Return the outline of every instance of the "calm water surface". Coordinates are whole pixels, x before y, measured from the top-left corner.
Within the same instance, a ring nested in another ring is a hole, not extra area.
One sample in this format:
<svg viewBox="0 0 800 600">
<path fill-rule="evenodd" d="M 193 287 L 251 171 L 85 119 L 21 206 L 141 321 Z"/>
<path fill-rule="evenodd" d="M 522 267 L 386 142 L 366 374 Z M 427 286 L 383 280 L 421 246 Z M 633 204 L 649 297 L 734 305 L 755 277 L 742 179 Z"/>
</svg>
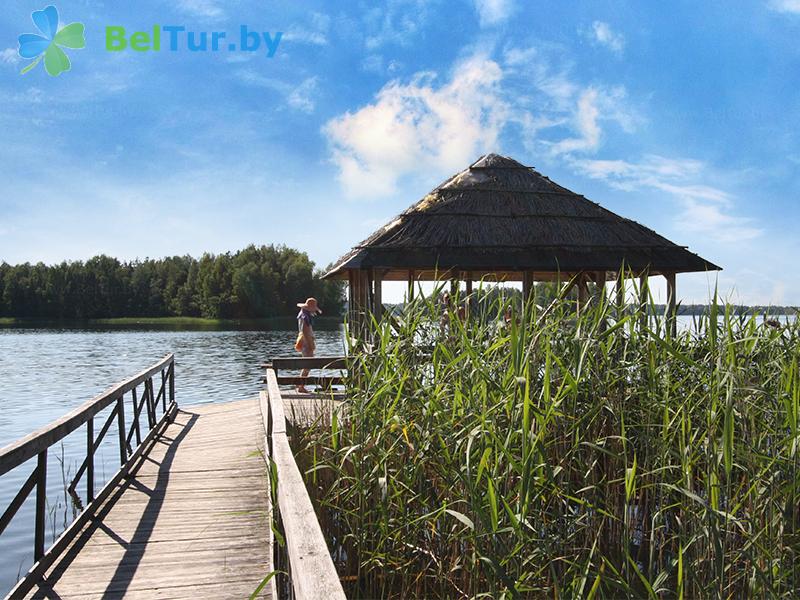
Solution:
<svg viewBox="0 0 800 600">
<path fill-rule="evenodd" d="M 176 399 L 179 406 L 244 399 L 256 396 L 261 388 L 259 364 L 274 356 L 296 356 L 293 347 L 296 331 L 217 331 L 6 329 L 0 328 L 0 448 L 45 425 L 117 382 L 137 373 L 172 351 L 176 357 Z M 81 428 L 58 445 L 52 447 L 48 456 L 48 545 L 72 518 L 72 508 L 63 495 L 63 480 L 69 480 L 85 457 L 85 429 Z M 0 538 L 0 597 L 4 596 L 32 563 L 35 491 Z M 111 428 L 97 454 L 96 487 L 98 491 L 119 466 L 116 428 Z M 35 465 L 35 459 L 0 477 L 0 515 L 4 511 Z M 340 355 L 343 351 L 340 331 L 317 331 L 317 355 Z M 95 434 L 104 421 L 105 411 L 95 422 Z M 160 382 L 157 376 L 154 382 L 157 393 Z"/>
</svg>

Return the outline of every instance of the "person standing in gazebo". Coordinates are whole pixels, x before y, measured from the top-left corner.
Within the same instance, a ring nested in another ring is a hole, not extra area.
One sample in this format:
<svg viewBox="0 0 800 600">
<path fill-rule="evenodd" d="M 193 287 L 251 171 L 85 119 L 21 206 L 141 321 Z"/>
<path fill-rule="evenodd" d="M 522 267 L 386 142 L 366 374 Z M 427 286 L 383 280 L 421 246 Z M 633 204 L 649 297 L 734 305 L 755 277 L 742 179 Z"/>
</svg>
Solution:
<svg viewBox="0 0 800 600">
<path fill-rule="evenodd" d="M 298 333 L 295 348 L 304 357 L 313 357 L 315 350 L 315 339 L 312 324 L 313 317 L 322 312 L 319 308 L 316 298 L 310 297 L 305 302 L 296 304 L 301 309 L 297 315 L 298 327 Z M 308 391 L 302 384 L 297 387 L 298 393 L 308 393 Z M 307 377 L 309 373 L 309 369 L 303 369 L 301 373 L 301 377 Z"/>
</svg>

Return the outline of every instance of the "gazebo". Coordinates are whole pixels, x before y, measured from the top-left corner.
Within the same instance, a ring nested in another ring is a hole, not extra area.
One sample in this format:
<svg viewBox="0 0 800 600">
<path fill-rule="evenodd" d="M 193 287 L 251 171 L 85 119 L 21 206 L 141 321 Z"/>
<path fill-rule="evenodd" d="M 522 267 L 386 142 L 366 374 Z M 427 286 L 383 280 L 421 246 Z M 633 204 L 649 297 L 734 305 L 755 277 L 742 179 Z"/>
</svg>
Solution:
<svg viewBox="0 0 800 600">
<path fill-rule="evenodd" d="M 713 264 L 642 225 L 614 213 L 508 157 L 490 153 L 447 180 L 343 256 L 324 278 L 349 280 L 349 322 L 360 328 L 367 313 L 382 315 L 382 281 L 408 281 L 411 295 L 416 281 L 465 281 L 468 293 L 474 281 L 486 278 L 522 282 L 524 297 L 528 297 L 536 281 L 571 281 L 578 289 L 579 303 L 587 300 L 589 280 L 604 288 L 607 280 L 622 280 L 621 268 L 641 279 L 642 292 L 650 275 L 666 278 L 668 312 L 674 316 L 676 304 L 676 273 L 721 270 Z"/>
</svg>

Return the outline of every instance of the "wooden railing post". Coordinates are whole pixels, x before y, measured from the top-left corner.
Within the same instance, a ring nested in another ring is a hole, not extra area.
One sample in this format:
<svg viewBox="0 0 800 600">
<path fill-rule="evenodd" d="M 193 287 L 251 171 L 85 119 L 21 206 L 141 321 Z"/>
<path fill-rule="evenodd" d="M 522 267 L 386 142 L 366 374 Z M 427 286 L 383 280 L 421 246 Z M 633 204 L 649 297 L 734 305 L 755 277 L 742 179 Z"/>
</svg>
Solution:
<svg viewBox="0 0 800 600">
<path fill-rule="evenodd" d="M 117 413 L 119 433 L 119 440 L 120 464 L 124 465 L 127 460 L 127 444 L 125 430 L 125 422 L 123 397 L 122 395 L 118 397 L 117 404 Z"/>
<path fill-rule="evenodd" d="M 174 359 L 169 366 L 169 387 L 170 405 L 175 402 L 175 384 L 174 386 L 175 378 L 175 364 Z"/>
<path fill-rule="evenodd" d="M 34 543 L 34 559 L 38 561 L 44 555 L 45 535 L 46 498 L 47 458 L 47 449 L 43 449 L 38 455 L 37 463 L 36 490 L 35 536 Z"/>
<path fill-rule="evenodd" d="M 133 401 L 133 427 L 136 434 L 136 439 L 137 445 L 141 443 L 140 425 L 139 418 L 140 410 L 138 404 L 137 391 L 135 387 L 131 390 Z"/>
<path fill-rule="evenodd" d="M 87 504 L 94 500 L 94 438 L 93 429 L 94 417 L 87 419 L 87 467 L 86 474 L 87 496 Z"/>
<path fill-rule="evenodd" d="M 147 412 L 149 429 L 152 429 L 155 425 L 156 420 L 155 415 L 155 404 L 153 390 L 152 377 L 145 380 L 145 391 L 147 398 Z"/>
<path fill-rule="evenodd" d="M 162 409 L 163 413 L 166 413 L 167 407 L 167 403 L 166 399 L 167 395 L 167 375 L 169 371 L 169 366 L 167 368 L 161 371 L 161 389 L 162 405 Z"/>
</svg>

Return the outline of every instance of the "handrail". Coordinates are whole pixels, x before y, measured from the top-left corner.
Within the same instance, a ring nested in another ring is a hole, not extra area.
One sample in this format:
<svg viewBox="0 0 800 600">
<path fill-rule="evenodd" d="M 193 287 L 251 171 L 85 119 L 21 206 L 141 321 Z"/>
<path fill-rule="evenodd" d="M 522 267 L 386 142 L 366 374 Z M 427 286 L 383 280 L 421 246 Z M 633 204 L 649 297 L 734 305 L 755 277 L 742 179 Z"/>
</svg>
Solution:
<svg viewBox="0 0 800 600">
<path fill-rule="evenodd" d="M 147 369 L 119 383 L 49 424 L 33 432 L 27 436 L 0 449 L 0 477 L 35 456 L 44 449 L 58 442 L 87 422 L 92 417 L 106 408 L 119 397 L 130 391 L 138 385 L 174 361 L 174 354 L 168 354 L 158 363 Z"/>
<path fill-rule="evenodd" d="M 313 385 L 325 389 L 343 385 L 344 381 L 341 377 L 324 375 L 318 376 L 281 376 L 277 375 L 278 370 L 303 370 L 307 371 L 313 369 L 343 370 L 347 368 L 347 358 L 340 356 L 332 356 L 328 357 L 274 357 L 271 362 L 261 364 L 261 368 L 273 369 L 276 373 L 278 385 Z M 267 383 L 266 376 L 261 381 Z"/>
<path fill-rule="evenodd" d="M 36 489 L 35 533 L 34 538 L 34 565 L 10 593 L 8 597 L 19 597 L 29 591 L 46 572 L 60 552 L 64 550 L 125 475 L 131 470 L 131 465 L 144 454 L 144 450 L 174 416 L 177 411 L 174 380 L 174 354 L 168 354 L 156 364 L 117 384 L 58 419 L 0 450 L 0 476 L 36 457 L 38 463 L 0 518 L 0 535 L 4 531 L 30 494 Z M 48 449 L 84 425 L 86 426 L 86 458 L 67 488 L 78 506 L 83 507 L 76 487 L 85 473 L 86 493 L 86 506 L 45 553 L 45 535 L 47 460 Z M 116 420 L 118 430 L 120 468 L 103 487 L 99 493 L 95 494 L 94 455 L 104 437 Z M 96 437 L 94 431 L 94 416 L 113 404 L 113 408 Z M 133 400 L 130 428 L 126 429 L 124 397 L 129 391 Z M 145 406 L 149 431 L 142 438 L 140 417 Z M 153 384 L 153 375 L 161 374 L 161 385 L 156 396 Z M 145 389 L 137 401 L 136 387 L 143 383 Z M 135 433 L 137 446 L 130 446 Z M 160 400 L 161 416 L 156 419 Z"/>
<path fill-rule="evenodd" d="M 264 368 L 274 368 L 275 370 L 292 369 L 347 369 L 346 358 L 339 356 L 332 356 L 330 357 L 277 357 L 273 358 L 271 363 L 266 363 L 261 366 Z"/>
<path fill-rule="evenodd" d="M 315 600 L 321 598 L 328 600 L 342 600 L 346 598 L 311 501 L 288 441 L 282 398 L 276 373 L 273 368 L 268 368 L 266 375 L 267 391 L 260 392 L 260 401 L 270 457 L 275 466 L 277 498 L 277 509 L 284 534 L 291 590 L 296 600 Z"/>
</svg>

